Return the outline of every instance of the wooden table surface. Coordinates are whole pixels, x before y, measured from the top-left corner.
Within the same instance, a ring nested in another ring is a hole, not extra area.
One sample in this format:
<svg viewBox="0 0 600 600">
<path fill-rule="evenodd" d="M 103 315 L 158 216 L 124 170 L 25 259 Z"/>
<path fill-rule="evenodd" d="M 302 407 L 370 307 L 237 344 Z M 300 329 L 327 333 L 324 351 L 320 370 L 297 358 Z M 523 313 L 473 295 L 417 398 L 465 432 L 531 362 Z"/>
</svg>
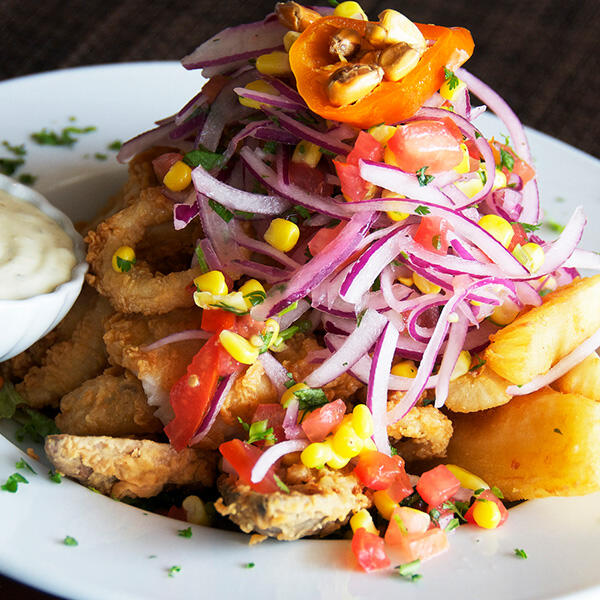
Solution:
<svg viewBox="0 0 600 600">
<path fill-rule="evenodd" d="M 362 5 L 373 20 L 383 8 L 396 8 L 417 22 L 464 26 L 471 30 L 476 44 L 475 53 L 466 66 L 500 93 L 509 103 L 524 123 L 596 156 L 600 156 L 600 131 L 597 106 L 600 95 L 600 35 L 600 2 L 596 0 L 497 0 L 493 2 L 481 0 L 405 0 L 401 3 L 363 0 Z M 82 65 L 151 60 L 175 60 L 188 53 L 205 39 L 227 26 L 260 19 L 273 8 L 270 1 L 227 0 L 220 2 L 177 0 L 53 0 L 0 0 L 0 80 L 45 71 Z M 0 576 L 0 599 L 47 599 L 53 597 Z"/>
</svg>

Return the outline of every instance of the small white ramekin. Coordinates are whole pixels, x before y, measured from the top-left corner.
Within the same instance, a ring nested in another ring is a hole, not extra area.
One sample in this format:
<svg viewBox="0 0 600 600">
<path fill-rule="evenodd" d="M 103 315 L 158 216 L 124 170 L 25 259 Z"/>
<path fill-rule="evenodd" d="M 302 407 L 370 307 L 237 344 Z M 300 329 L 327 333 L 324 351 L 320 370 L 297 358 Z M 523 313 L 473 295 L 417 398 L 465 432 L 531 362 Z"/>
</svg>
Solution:
<svg viewBox="0 0 600 600">
<path fill-rule="evenodd" d="M 82 238 L 75 230 L 69 218 L 53 206 L 38 192 L 27 186 L 23 185 L 4 175 L 0 175 L 0 188 L 12 195 L 35 206 L 58 223 L 73 241 L 75 255 L 78 262 L 73 269 L 70 280 L 60 285 L 51 292 L 19 300 L 0 300 L 0 362 L 8 359 L 25 350 L 56 326 L 70 309 L 80 293 L 88 266 L 85 260 L 85 246 Z"/>
</svg>

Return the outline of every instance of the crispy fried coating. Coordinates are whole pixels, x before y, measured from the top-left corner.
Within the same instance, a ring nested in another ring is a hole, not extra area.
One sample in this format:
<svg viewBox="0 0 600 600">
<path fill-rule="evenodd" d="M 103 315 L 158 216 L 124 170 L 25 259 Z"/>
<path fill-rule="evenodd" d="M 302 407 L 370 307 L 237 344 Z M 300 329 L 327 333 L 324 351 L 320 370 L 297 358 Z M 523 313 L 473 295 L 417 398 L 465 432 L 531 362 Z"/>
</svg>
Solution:
<svg viewBox="0 0 600 600">
<path fill-rule="evenodd" d="M 169 401 L 169 392 L 173 385 L 186 371 L 187 366 L 203 344 L 203 340 L 186 340 L 165 345 L 150 351 L 144 351 L 144 347 L 171 334 L 193 329 L 200 329 L 202 312 L 196 308 L 175 310 L 163 315 L 147 316 L 117 313 L 105 322 L 104 340 L 111 363 L 128 369 L 140 380 L 150 405 L 158 407 L 156 415 L 166 424 L 173 416 Z"/>
<path fill-rule="evenodd" d="M 512 398 L 505 392 L 510 383 L 490 369 L 486 364 L 478 369 L 468 372 L 450 383 L 448 397 L 445 403 L 446 407 L 455 412 L 468 413 L 487 409 L 505 404 Z"/>
<path fill-rule="evenodd" d="M 451 421 L 442 413 L 432 405 L 426 406 L 414 406 L 403 418 L 387 428 L 388 435 L 394 440 L 399 440 L 393 443 L 401 456 L 407 461 L 445 456 L 447 447 L 453 431 Z M 392 409 L 400 400 L 403 394 L 399 392 L 389 393 L 388 410 Z"/>
<path fill-rule="evenodd" d="M 596 309 L 600 304 L 600 274 L 590 278 L 576 279 L 570 284 L 546 296 L 542 305 L 534 308 L 519 317 L 513 322 L 491 336 L 491 342 L 484 355 L 487 365 L 499 375 L 512 383 L 520 385 L 527 383 L 536 376 L 545 373 L 559 360 L 571 352 L 600 328 L 600 311 Z"/>
<path fill-rule="evenodd" d="M 320 470 L 310 469 L 310 475 L 303 481 L 294 484 L 288 479 L 290 493 L 280 492 L 265 494 L 254 492 L 251 488 L 228 475 L 221 476 L 218 480 L 218 487 L 222 497 L 215 504 L 216 510 L 222 515 L 228 517 L 246 533 L 254 532 L 281 540 L 293 540 L 312 535 L 324 536 L 330 534 L 344 524 L 354 512 L 370 506 L 371 502 L 363 492 L 363 487 L 353 473 L 346 470 L 334 470 L 324 467 Z"/>
<path fill-rule="evenodd" d="M 45 444 L 46 454 L 56 470 L 104 493 L 118 498 L 129 497 L 150 497 L 156 495 L 167 485 L 199 487 L 210 486 L 214 481 L 216 461 L 216 454 L 188 448 L 178 453 L 169 444 L 159 443 L 148 440 L 138 440 L 118 438 L 60 434 L 47 436 Z"/>
<path fill-rule="evenodd" d="M 84 240 L 88 243 L 87 259 L 90 264 L 90 272 L 86 276 L 88 281 L 102 294 L 108 297 L 117 311 L 128 313 L 163 314 L 175 309 L 193 306 L 193 295 L 185 288 L 203 271 L 197 265 L 184 271 L 171 272 L 165 275 L 159 272 L 153 272 L 149 264 L 139 259 L 128 272 L 115 272 L 111 265 L 113 255 L 120 246 L 129 246 L 135 249 L 142 239 L 147 228 L 169 222 L 172 218 L 173 203 L 162 195 L 160 187 L 143 189 L 136 202 L 120 211 L 101 223 L 95 231 L 90 231 Z"/>
<path fill-rule="evenodd" d="M 76 323 L 71 338 L 55 344 L 48 349 L 40 366 L 35 366 L 30 369 L 21 383 L 17 384 L 16 388 L 27 404 L 35 408 L 40 408 L 48 406 L 57 407 L 61 397 L 79 386 L 86 381 L 99 375 L 107 364 L 107 356 L 102 338 L 104 331 L 103 322 L 113 311 L 107 300 L 98 294 L 93 294 L 93 301 Z M 69 317 L 73 322 L 75 317 Z"/>
<path fill-rule="evenodd" d="M 454 431 L 448 450 L 448 461 L 461 466 L 480 476 L 490 485 L 497 485 L 508 500 L 528 499 L 554 495 L 566 496 L 587 494 L 600 489 L 600 404 L 581 395 L 560 393 L 547 388 L 529 395 L 515 397 L 506 405 L 468 415 L 452 415 Z"/>
<path fill-rule="evenodd" d="M 123 437 L 156 433 L 162 430 L 162 424 L 153 414 L 154 409 L 150 407 L 140 382 L 129 371 L 117 374 L 106 372 L 86 382 L 62 398 L 60 405 L 61 412 L 56 416 L 56 423 L 61 432 L 76 435 Z"/>
<path fill-rule="evenodd" d="M 600 357 L 594 352 L 583 361 L 557 380 L 550 387 L 564 393 L 573 393 L 582 395 L 595 401 L 600 403 Z"/>
</svg>

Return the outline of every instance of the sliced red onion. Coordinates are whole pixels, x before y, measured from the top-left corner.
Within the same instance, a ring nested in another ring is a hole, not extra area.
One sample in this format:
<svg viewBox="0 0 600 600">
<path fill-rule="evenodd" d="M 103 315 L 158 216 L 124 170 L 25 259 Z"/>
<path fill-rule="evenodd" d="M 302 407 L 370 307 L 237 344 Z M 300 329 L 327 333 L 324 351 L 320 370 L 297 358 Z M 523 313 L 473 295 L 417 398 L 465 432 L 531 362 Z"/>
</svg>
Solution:
<svg viewBox="0 0 600 600">
<path fill-rule="evenodd" d="M 429 302 L 425 302 L 419 306 L 414 308 L 409 315 L 407 321 L 407 329 L 409 334 L 414 340 L 425 343 L 428 343 L 435 329 L 419 326 L 417 322 L 420 316 L 425 312 L 436 306 L 441 306 L 446 302 L 447 298 L 446 296 L 442 296 L 442 298 L 438 300 L 433 300 Z M 434 296 L 438 296 L 436 293 Z"/>
<path fill-rule="evenodd" d="M 276 19 L 268 22 L 263 21 L 227 28 L 206 41 L 181 60 L 182 65 L 187 69 L 195 69 L 205 67 L 218 66 L 249 59 L 283 48 L 282 40 L 286 30 Z"/>
<path fill-rule="evenodd" d="M 282 310 L 292 303 L 304 297 L 329 275 L 350 257 L 359 244 L 362 238 L 369 229 L 373 220 L 373 213 L 361 213 L 350 220 L 335 239 L 330 242 L 318 255 L 314 257 L 292 276 L 283 290 L 274 290 L 274 294 L 270 292 L 265 302 L 253 308 L 251 314 L 256 320 L 264 320 L 268 317 Z"/>
<path fill-rule="evenodd" d="M 260 279 L 271 284 L 277 284 L 288 280 L 290 276 L 290 271 L 248 260 L 240 259 L 235 259 L 230 262 L 232 264 L 239 268 L 238 272 L 242 272 L 246 275 Z"/>
<path fill-rule="evenodd" d="M 203 439 L 210 430 L 214 423 L 218 414 L 234 383 L 243 369 L 238 369 L 233 373 L 223 378 L 218 385 L 208 410 L 199 429 L 191 440 L 189 445 L 193 446 Z"/>
<path fill-rule="evenodd" d="M 450 325 L 446 348 L 441 363 L 437 376 L 437 382 L 435 388 L 435 407 L 439 408 L 444 405 L 448 395 L 449 386 L 452 375 L 460 354 L 463 349 L 468 327 L 468 322 L 466 318 L 461 315 L 458 320 Z"/>
<path fill-rule="evenodd" d="M 264 92 L 260 92 L 241 87 L 233 88 L 233 92 L 239 96 L 251 100 L 255 101 L 263 105 L 271 106 L 283 110 L 296 111 L 303 110 L 306 106 L 302 104 L 280 95 L 277 95 Z"/>
<path fill-rule="evenodd" d="M 269 120 L 262 120 L 260 121 L 253 121 L 249 123 L 238 133 L 232 138 L 228 145 L 226 150 L 223 155 L 223 159 L 224 163 L 227 163 L 235 153 L 240 142 L 248 137 L 255 136 L 256 132 L 262 127 L 270 124 Z"/>
<path fill-rule="evenodd" d="M 300 94 L 295 90 L 276 77 L 266 76 L 268 75 L 262 75 L 262 79 L 266 81 L 274 88 L 283 96 L 295 102 L 302 107 L 298 110 L 303 110 L 308 108 L 304 100 Z"/>
<path fill-rule="evenodd" d="M 277 318 L 279 322 L 280 329 L 282 330 L 286 329 L 292 325 L 296 321 L 310 308 L 310 304 L 306 300 L 302 299 L 297 301 L 298 303 L 296 308 L 285 313 L 281 316 Z"/>
<path fill-rule="evenodd" d="M 486 202 L 493 212 L 511 222 L 519 221 L 523 210 L 521 193 L 511 188 L 499 188 L 487 196 Z"/>
<path fill-rule="evenodd" d="M 303 450 L 310 442 L 307 440 L 288 440 L 276 444 L 266 449 L 259 458 L 252 469 L 251 476 L 251 483 L 257 483 L 262 481 L 271 467 L 278 459 L 287 454 Z"/>
<path fill-rule="evenodd" d="M 282 425 L 285 435 L 288 440 L 295 440 L 301 438 L 306 439 L 306 436 L 301 426 L 297 422 L 299 410 L 299 402 L 298 398 L 294 398 L 289 401 L 289 403 L 285 413 Z"/>
<path fill-rule="evenodd" d="M 536 289 L 532 287 L 529 283 L 525 282 L 516 282 L 515 287 L 518 301 L 521 306 L 538 306 L 542 304 L 542 299 Z"/>
<path fill-rule="evenodd" d="M 175 116 L 175 121 L 177 125 L 178 125 L 186 120 L 199 108 L 203 106 L 208 103 L 208 99 L 204 95 L 203 90 L 201 90 L 183 106 L 180 110 Z"/>
<path fill-rule="evenodd" d="M 266 141 L 273 141 L 288 145 L 295 145 L 298 141 L 297 137 L 287 132 L 271 126 L 261 126 L 254 131 L 254 138 Z M 287 184 L 290 181 L 283 181 Z"/>
<path fill-rule="evenodd" d="M 575 249 L 569 258 L 564 262 L 563 267 L 573 267 L 577 269 L 583 269 L 600 270 L 600 255 L 596 252 L 579 249 Z"/>
<path fill-rule="evenodd" d="M 268 351 L 260 355 L 259 359 L 267 376 L 275 388 L 280 397 L 286 390 L 285 383 L 289 381 L 287 374 L 287 371 L 275 357 Z"/>
<path fill-rule="evenodd" d="M 537 182 L 534 178 L 524 186 L 522 190 L 522 205 L 523 209 L 520 216 L 521 222 L 532 224 L 536 224 L 539 223 L 541 216 L 541 207 L 539 199 L 539 192 Z"/>
<path fill-rule="evenodd" d="M 186 202 L 180 203 L 175 203 L 173 207 L 173 224 L 175 230 L 180 230 L 184 228 L 195 218 L 200 214 L 200 207 L 195 194 L 192 194 L 190 198 Z"/>
<path fill-rule="evenodd" d="M 192 117 L 176 126 L 169 134 L 169 140 L 178 140 L 182 138 L 185 138 L 192 134 L 196 134 L 197 130 L 201 129 L 206 119 L 206 113 L 202 113 Z"/>
<path fill-rule="evenodd" d="M 214 334 L 203 330 L 186 330 L 175 333 L 162 338 L 148 345 L 140 347 L 141 352 L 149 352 L 169 344 L 182 341 L 197 339 L 207 339 Z"/>
<path fill-rule="evenodd" d="M 308 387 L 319 388 L 335 379 L 352 367 L 362 356 L 368 352 L 375 343 L 387 323 L 387 319 L 374 310 L 368 309 L 365 313 L 360 323 L 346 339 L 342 347 L 314 371 L 304 379 Z"/>
<path fill-rule="evenodd" d="M 208 238 L 205 238 L 200 241 L 200 245 L 205 259 L 210 270 L 222 270 L 223 266 L 216 253 L 212 245 L 212 244 Z"/>
<path fill-rule="evenodd" d="M 176 126 L 174 122 L 170 122 L 140 134 L 132 138 L 123 144 L 117 155 L 117 160 L 122 163 L 126 163 L 139 153 L 153 146 L 168 145 L 169 133 L 174 130 Z"/>
<path fill-rule="evenodd" d="M 391 452 L 387 432 L 386 413 L 389 376 L 394 357 L 396 344 L 398 337 L 398 332 L 391 323 L 387 322 L 375 348 L 370 369 L 366 403 L 373 416 L 374 427 L 373 440 L 379 451 L 389 456 Z"/>
<path fill-rule="evenodd" d="M 600 329 L 581 344 L 577 348 L 557 362 L 547 373 L 537 376 L 528 383 L 521 385 L 512 385 L 507 387 L 506 392 L 512 396 L 529 394 L 536 391 L 550 384 L 568 372 L 590 355 L 595 352 L 600 345 Z"/>
</svg>

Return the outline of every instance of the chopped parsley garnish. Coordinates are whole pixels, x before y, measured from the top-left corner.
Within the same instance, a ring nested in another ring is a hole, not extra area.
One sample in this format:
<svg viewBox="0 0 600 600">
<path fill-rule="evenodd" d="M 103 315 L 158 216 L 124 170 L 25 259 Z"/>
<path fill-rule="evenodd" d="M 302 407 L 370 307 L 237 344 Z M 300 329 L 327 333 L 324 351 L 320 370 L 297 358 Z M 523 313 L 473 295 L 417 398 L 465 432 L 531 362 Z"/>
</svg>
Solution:
<svg viewBox="0 0 600 600">
<path fill-rule="evenodd" d="M 542 289 L 539 293 L 540 297 L 542 297 L 542 298 L 548 294 L 551 293 L 552 290 L 548 289 Z"/>
<path fill-rule="evenodd" d="M 356 320 L 357 327 L 359 327 L 366 312 L 366 309 L 365 309 L 358 313 Z"/>
<path fill-rule="evenodd" d="M 310 260 L 314 257 L 313 256 L 310 251 L 309 247 L 307 246 L 304 251 L 304 255 Z"/>
<path fill-rule="evenodd" d="M 462 521 L 467 522 L 464 516 L 467 511 L 469 507 L 469 502 L 454 501 L 456 502 L 447 501 L 442 504 L 442 509 L 448 510 L 452 510 L 457 517 Z"/>
<path fill-rule="evenodd" d="M 60 484 L 62 481 L 62 477 L 60 473 L 58 472 L 54 472 L 51 470 L 48 471 L 48 476 L 51 481 L 55 483 Z M 98 491 L 93 488 L 88 488 L 96 492 Z"/>
<path fill-rule="evenodd" d="M 460 523 L 459 519 L 457 518 L 453 518 L 453 519 L 449 521 L 445 528 L 445 531 L 449 532 L 459 527 Z"/>
<path fill-rule="evenodd" d="M 285 374 L 288 379 L 284 384 L 287 390 L 297 384 L 294 379 L 294 378 L 292 373 L 289 372 Z"/>
<path fill-rule="evenodd" d="M 334 8 L 338 6 L 340 3 L 336 0 L 328 0 L 328 4 L 332 7 Z"/>
<path fill-rule="evenodd" d="M 255 563 L 253 562 L 249 562 L 244 564 L 244 568 L 249 569 L 251 569 L 255 567 Z"/>
<path fill-rule="evenodd" d="M 390 447 L 390 455 L 393 456 L 398 455 L 398 451 L 395 447 L 391 446 Z"/>
<path fill-rule="evenodd" d="M 114 141 L 110 143 L 107 145 L 107 149 L 113 151 L 118 151 L 120 150 L 122 146 L 122 142 L 119 140 L 114 140 Z"/>
<path fill-rule="evenodd" d="M 210 304 L 210 306 L 221 309 L 234 314 L 238 316 L 242 316 L 248 314 L 249 311 L 240 309 L 236 307 L 230 305 L 223 301 L 219 301 L 213 304 Z"/>
<path fill-rule="evenodd" d="M 473 371 L 477 370 L 486 364 L 486 360 L 483 359 L 479 357 L 478 359 L 478 363 L 470 367 L 469 371 Z"/>
<path fill-rule="evenodd" d="M 266 331 L 265 333 L 261 333 L 259 336 L 262 342 L 262 346 L 259 349 L 259 354 L 266 352 L 269 348 L 273 339 L 274 333 L 273 331 Z"/>
<path fill-rule="evenodd" d="M 25 161 L 21 158 L 14 158 L 16 159 L 8 158 L 0 158 L 0 173 L 5 175 L 10 176 L 15 173 L 18 168 L 23 165 Z"/>
<path fill-rule="evenodd" d="M 417 573 L 416 572 L 420 565 L 420 560 L 418 559 L 411 562 L 399 565 L 395 567 L 397 574 L 403 578 L 411 582 L 415 582 L 421 579 L 423 576 Z"/>
<path fill-rule="evenodd" d="M 269 141 L 264 144 L 263 148 L 264 152 L 272 154 L 275 154 L 277 149 L 277 143 L 274 141 Z"/>
<path fill-rule="evenodd" d="M 18 176 L 18 181 L 23 184 L 26 185 L 33 185 L 37 179 L 37 177 L 29 173 L 23 173 Z"/>
<path fill-rule="evenodd" d="M 210 171 L 216 168 L 220 168 L 224 162 L 224 157 L 221 153 L 212 152 L 204 148 L 193 150 L 184 155 L 183 160 L 184 163 L 193 168 L 200 166 L 206 170 Z"/>
<path fill-rule="evenodd" d="M 291 493 L 290 492 L 289 487 L 275 474 L 274 473 L 274 478 L 275 482 L 280 490 L 287 494 Z"/>
<path fill-rule="evenodd" d="M 440 235 L 436 235 L 432 237 L 432 246 L 437 250 L 441 250 L 442 245 L 441 242 L 441 237 Z"/>
<path fill-rule="evenodd" d="M 63 539 L 63 544 L 67 546 L 78 546 L 78 541 L 73 537 L 68 535 Z"/>
<path fill-rule="evenodd" d="M 40 145 L 65 146 L 72 147 L 79 139 L 73 135 L 85 134 L 96 131 L 96 126 L 89 126 L 81 128 L 74 126 L 69 126 L 64 128 L 59 132 L 54 131 L 44 128 L 40 131 L 31 134 L 31 139 Z"/>
<path fill-rule="evenodd" d="M 103 153 L 98 152 L 94 153 L 94 158 L 98 160 L 103 161 L 107 160 L 108 156 L 104 153 Z"/>
<path fill-rule="evenodd" d="M 35 442 L 42 442 L 47 435 L 60 433 L 53 419 L 51 419 L 40 413 L 28 407 L 20 407 L 13 416 L 13 419 L 23 426 L 15 432 L 15 436 L 18 441 L 23 441 L 26 435 Z"/>
<path fill-rule="evenodd" d="M 279 312 L 277 316 L 280 317 L 291 311 L 296 309 L 298 306 L 298 301 L 295 301 Z"/>
<path fill-rule="evenodd" d="M 503 499 L 504 497 L 502 491 L 496 486 L 492 486 L 491 491 L 498 499 Z"/>
<path fill-rule="evenodd" d="M 434 525 L 439 525 L 439 519 L 441 515 L 440 511 L 438 509 L 434 508 L 429 511 L 429 514 L 430 518 Z"/>
<path fill-rule="evenodd" d="M 256 290 L 244 295 L 244 299 L 248 299 L 252 306 L 255 306 L 265 301 L 266 296 L 265 292 L 260 290 Z"/>
<path fill-rule="evenodd" d="M 135 258 L 131 260 L 124 259 L 118 256 L 116 258 L 116 262 L 117 266 L 120 270 L 120 271 L 125 273 L 130 271 L 132 267 L 136 262 Z"/>
<path fill-rule="evenodd" d="M 478 139 L 484 136 L 482 136 L 482 135 L 479 131 L 475 131 L 475 138 Z"/>
<path fill-rule="evenodd" d="M 446 67 L 444 67 L 445 80 L 448 85 L 448 89 L 451 91 L 455 89 L 460 83 L 459 78 L 450 70 Z"/>
<path fill-rule="evenodd" d="M 226 223 L 230 222 L 234 215 L 231 211 L 219 203 L 209 198 L 208 203 L 211 209 L 219 215 Z"/>
<path fill-rule="evenodd" d="M 512 154 L 506 150 L 500 148 L 500 154 L 501 158 L 500 167 L 506 167 L 509 171 L 513 171 L 515 160 Z"/>
<path fill-rule="evenodd" d="M 304 411 L 311 411 L 324 405 L 329 402 L 323 390 L 319 388 L 305 388 L 294 391 L 294 395 L 299 399 L 299 410 Z"/>
<path fill-rule="evenodd" d="M 29 484 L 28 480 L 19 473 L 14 473 L 9 476 L 4 484 L 0 488 L 5 491 L 12 493 L 15 493 L 18 489 L 18 484 L 20 483 Z"/>
<path fill-rule="evenodd" d="M 292 208 L 304 219 L 308 219 L 310 217 L 310 213 L 304 206 L 300 205 L 296 205 Z"/>
<path fill-rule="evenodd" d="M 234 212 L 235 216 L 239 218 L 248 220 L 249 219 L 253 219 L 255 215 L 251 212 L 238 210 L 234 210 Z"/>
<path fill-rule="evenodd" d="M 26 156 L 27 152 L 23 144 L 17 145 L 19 146 L 10 144 L 7 140 L 3 140 L 2 145 L 11 153 L 16 156 Z"/>
<path fill-rule="evenodd" d="M 22 399 L 15 389 L 13 384 L 6 380 L 0 389 L 0 418 L 12 418 L 15 412 L 17 405 L 23 403 Z"/>
<path fill-rule="evenodd" d="M 515 548 L 514 551 L 515 556 L 522 559 L 527 559 L 528 557 L 527 553 L 523 549 Z"/>
<path fill-rule="evenodd" d="M 189 527 L 188 527 L 184 529 L 179 529 L 177 532 L 178 536 L 186 538 L 191 538 L 192 536 L 192 530 L 190 525 Z"/>
<path fill-rule="evenodd" d="M 535 232 L 539 230 L 541 226 L 540 224 L 531 224 L 520 222 L 516 224 L 520 225 L 523 228 L 525 232 L 530 233 Z"/>
<path fill-rule="evenodd" d="M 545 226 L 552 231 L 558 233 L 562 233 L 563 229 L 564 231 L 565 226 L 555 221 L 551 220 L 546 220 L 544 223 Z"/>
<path fill-rule="evenodd" d="M 338 155 L 334 152 L 328 149 L 321 147 L 320 146 L 320 151 L 325 155 L 330 157 L 334 157 Z"/>
<path fill-rule="evenodd" d="M 202 247 L 198 244 L 195 249 L 195 253 L 198 260 L 198 263 L 203 273 L 210 271 L 210 267 L 209 267 L 204 254 Z"/>
<path fill-rule="evenodd" d="M 562 431 L 558 428 L 555 428 L 554 427 L 553 432 L 558 434 L 563 435 Z"/>
<path fill-rule="evenodd" d="M 178 573 L 181 572 L 181 566 L 175 565 L 168 569 L 168 576 L 172 578 Z"/>
<path fill-rule="evenodd" d="M 556 196 L 555 201 L 559 203 L 564 203 L 565 201 L 566 200 L 562 197 L 557 197 Z"/>
<path fill-rule="evenodd" d="M 485 170 L 481 169 L 482 170 L 478 170 L 477 172 L 479 175 L 483 185 L 485 186 L 487 182 L 487 174 Z"/>
<path fill-rule="evenodd" d="M 420 186 L 425 186 L 432 182 L 435 176 L 425 174 L 425 172 L 428 168 L 428 166 L 424 166 L 416 171 L 418 182 Z"/>
<path fill-rule="evenodd" d="M 25 469 L 30 471 L 31 473 L 36 474 L 36 471 L 23 459 L 21 459 L 15 463 L 15 468 L 20 469 Z"/>
<path fill-rule="evenodd" d="M 401 518 L 397 515 L 393 515 L 394 520 L 398 527 L 401 533 L 404 535 L 408 534 L 408 531 L 404 523 Z"/>
<path fill-rule="evenodd" d="M 308 320 L 300 320 L 294 325 L 284 330 L 279 333 L 278 340 L 284 341 L 292 337 L 298 333 L 303 333 L 307 331 L 311 326 L 311 322 Z"/>
<path fill-rule="evenodd" d="M 426 206 L 418 205 L 414 212 L 419 215 L 424 216 L 430 213 L 430 209 Z"/>
<path fill-rule="evenodd" d="M 246 423 L 239 417 L 237 417 L 238 420 L 248 434 L 248 438 L 247 442 L 250 444 L 260 441 L 264 441 L 272 443 L 278 442 L 274 434 L 272 427 L 267 428 L 268 423 L 268 419 L 254 422 L 250 424 Z"/>
<path fill-rule="evenodd" d="M 332 219 L 332 220 L 328 222 L 325 226 L 327 228 L 334 228 L 338 225 L 339 225 L 341 221 L 338 219 Z"/>
</svg>

